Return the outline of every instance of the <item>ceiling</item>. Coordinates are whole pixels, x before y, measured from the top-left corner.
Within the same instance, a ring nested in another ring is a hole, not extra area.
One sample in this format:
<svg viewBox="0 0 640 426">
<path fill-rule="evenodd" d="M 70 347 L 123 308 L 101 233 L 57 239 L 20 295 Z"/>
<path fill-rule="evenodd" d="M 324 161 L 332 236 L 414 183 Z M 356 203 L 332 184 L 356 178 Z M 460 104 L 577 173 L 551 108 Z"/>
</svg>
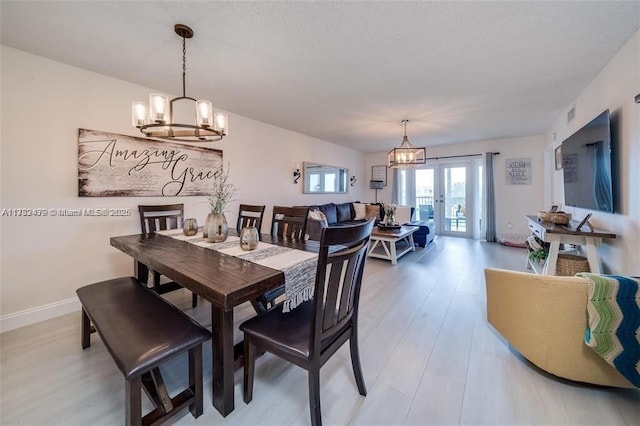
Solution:
<svg viewBox="0 0 640 426">
<path fill-rule="evenodd" d="M 548 130 L 627 40 L 640 28 L 640 2 L 632 1 L 410 2 L 328 2 L 110 1 L 39 2 L 2 0 L 0 12 L 0 38 L 5 45 L 174 95 L 181 93 L 181 39 L 172 31 L 175 23 L 190 25 L 196 35 L 187 42 L 187 96 L 215 101 L 213 107 L 365 152 L 388 151 L 402 142 L 402 119 L 409 118 L 407 133 L 413 145 L 424 146 L 541 134 Z"/>
</svg>

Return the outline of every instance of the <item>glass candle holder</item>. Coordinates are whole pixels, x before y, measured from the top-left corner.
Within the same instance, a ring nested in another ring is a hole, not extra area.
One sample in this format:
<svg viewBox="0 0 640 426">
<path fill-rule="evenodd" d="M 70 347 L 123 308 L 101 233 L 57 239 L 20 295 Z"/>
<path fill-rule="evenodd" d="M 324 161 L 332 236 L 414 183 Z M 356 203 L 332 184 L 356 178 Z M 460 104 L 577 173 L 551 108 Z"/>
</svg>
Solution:
<svg viewBox="0 0 640 426">
<path fill-rule="evenodd" d="M 256 227 L 245 227 L 241 229 L 240 238 L 240 244 L 242 249 L 246 251 L 254 250 L 258 247 L 259 235 L 258 231 Z"/>
<path fill-rule="evenodd" d="M 184 220 L 183 227 L 183 232 L 185 236 L 192 236 L 196 235 L 198 231 L 198 227 L 197 220 L 194 218 L 189 218 Z"/>
</svg>

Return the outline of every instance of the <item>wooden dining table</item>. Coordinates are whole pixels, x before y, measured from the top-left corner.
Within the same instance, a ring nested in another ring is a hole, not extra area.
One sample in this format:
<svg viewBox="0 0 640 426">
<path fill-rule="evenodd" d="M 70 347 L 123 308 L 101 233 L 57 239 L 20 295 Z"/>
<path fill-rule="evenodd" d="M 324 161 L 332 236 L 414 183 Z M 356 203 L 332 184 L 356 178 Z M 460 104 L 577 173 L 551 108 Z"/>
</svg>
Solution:
<svg viewBox="0 0 640 426">
<path fill-rule="evenodd" d="M 285 278 L 283 272 L 197 245 L 159 234 L 138 234 L 110 238 L 110 245 L 130 256 L 134 259 L 134 275 L 145 283 L 150 269 L 160 273 L 210 302 L 212 323 L 212 360 L 213 406 L 225 417 L 234 410 L 234 362 L 241 354 L 242 343 L 237 344 L 234 351 L 233 308 L 247 301 L 252 301 L 265 292 L 285 283 Z M 319 246 L 316 241 L 301 241 L 263 234 L 260 241 L 301 250 L 318 252 Z"/>
</svg>

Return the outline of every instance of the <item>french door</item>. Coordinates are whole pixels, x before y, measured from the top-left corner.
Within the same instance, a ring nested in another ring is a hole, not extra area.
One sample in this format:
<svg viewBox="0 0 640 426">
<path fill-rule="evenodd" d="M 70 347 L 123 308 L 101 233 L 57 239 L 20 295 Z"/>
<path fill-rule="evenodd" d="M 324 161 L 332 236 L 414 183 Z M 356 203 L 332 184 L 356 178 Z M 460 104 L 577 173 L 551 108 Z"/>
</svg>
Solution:
<svg viewBox="0 0 640 426">
<path fill-rule="evenodd" d="M 433 227 L 436 234 L 466 237 L 473 237 L 474 233 L 473 224 L 474 209 L 473 196 L 473 169 L 470 162 L 459 162 L 433 165 L 411 171 L 415 176 L 414 192 L 415 196 L 412 204 L 416 206 L 418 220 L 427 220 Z M 410 189 L 411 185 L 406 188 Z"/>
</svg>

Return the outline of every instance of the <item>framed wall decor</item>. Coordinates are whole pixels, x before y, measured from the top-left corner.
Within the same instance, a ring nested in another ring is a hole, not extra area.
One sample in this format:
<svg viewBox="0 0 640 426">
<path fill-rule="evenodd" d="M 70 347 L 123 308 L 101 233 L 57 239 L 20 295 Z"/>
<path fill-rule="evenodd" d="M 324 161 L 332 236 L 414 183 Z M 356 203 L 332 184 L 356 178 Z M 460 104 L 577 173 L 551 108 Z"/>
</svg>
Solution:
<svg viewBox="0 0 640 426">
<path fill-rule="evenodd" d="M 560 147 L 559 145 L 555 150 L 555 170 L 559 170 L 563 168 L 562 148 L 561 144 Z"/>
<path fill-rule="evenodd" d="M 506 185 L 528 185 L 532 184 L 532 166 L 530 156 L 525 158 L 506 159 L 505 163 L 506 179 Z"/>
<path fill-rule="evenodd" d="M 383 182 L 383 186 L 387 186 L 387 166 L 385 165 L 373 165 L 372 168 L 371 177 L 371 181 L 381 181 Z"/>
</svg>

